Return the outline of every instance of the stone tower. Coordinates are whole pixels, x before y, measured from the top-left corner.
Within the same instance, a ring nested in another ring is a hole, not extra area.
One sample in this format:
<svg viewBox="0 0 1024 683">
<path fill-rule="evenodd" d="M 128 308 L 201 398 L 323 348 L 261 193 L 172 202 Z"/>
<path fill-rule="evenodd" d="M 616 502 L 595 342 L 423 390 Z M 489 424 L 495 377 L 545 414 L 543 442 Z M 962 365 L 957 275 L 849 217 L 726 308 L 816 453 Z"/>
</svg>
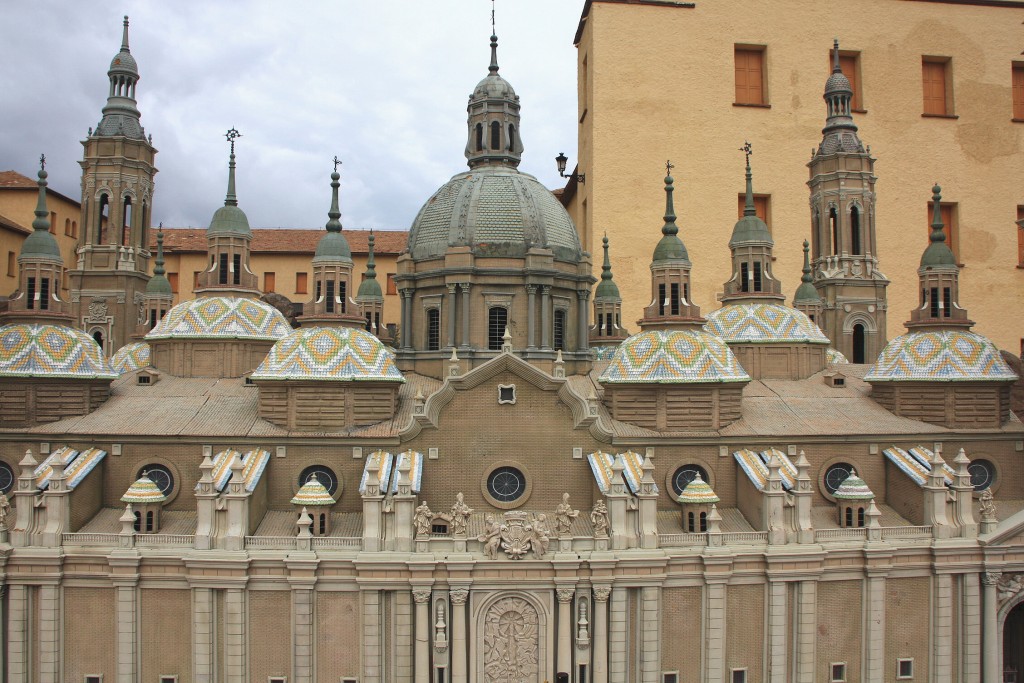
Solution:
<svg viewBox="0 0 1024 683">
<path fill-rule="evenodd" d="M 878 268 L 875 220 L 874 161 L 858 136 L 851 112 L 852 86 L 840 69 L 838 40 L 834 47 L 834 67 L 826 83 L 824 97 L 827 107 L 827 118 L 822 141 L 809 162 L 810 176 L 809 184 L 812 219 L 812 262 L 815 286 L 823 302 L 821 317 L 817 322 L 834 347 L 855 363 L 872 362 L 886 343 L 886 287 L 889 281 Z"/>
<path fill-rule="evenodd" d="M 75 324 L 87 331 L 108 355 L 124 344 L 146 318 L 144 295 L 148 279 L 149 235 L 154 185 L 156 150 L 142 127 L 136 101 L 136 88 L 139 77 L 137 65 L 129 50 L 128 20 L 125 16 L 120 51 L 112 60 L 108 74 L 110 86 L 101 121 L 83 142 L 81 220 L 82 231 L 78 251 L 78 261 L 71 273 L 70 297 Z"/>
</svg>

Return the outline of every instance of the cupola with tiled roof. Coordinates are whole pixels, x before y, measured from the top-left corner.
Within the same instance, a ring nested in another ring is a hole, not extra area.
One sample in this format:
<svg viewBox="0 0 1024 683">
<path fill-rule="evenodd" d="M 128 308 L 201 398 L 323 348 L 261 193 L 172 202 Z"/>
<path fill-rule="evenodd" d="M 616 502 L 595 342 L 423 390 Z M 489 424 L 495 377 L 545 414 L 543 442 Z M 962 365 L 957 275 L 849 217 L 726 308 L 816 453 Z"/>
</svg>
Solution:
<svg viewBox="0 0 1024 683">
<path fill-rule="evenodd" d="M 120 501 L 130 505 L 134 516 L 134 532 L 148 534 L 158 533 L 160 529 L 160 519 L 162 507 L 167 500 L 165 493 L 143 472 L 139 479 L 132 484 L 121 498 Z"/>
<path fill-rule="evenodd" d="M 383 292 L 377 279 L 375 257 L 375 247 L 376 237 L 371 229 L 368 240 L 368 255 L 366 269 L 355 299 L 357 305 L 364 322 L 364 329 L 368 332 L 389 343 L 393 342 L 392 334 L 382 323 L 384 299 Z"/>
<path fill-rule="evenodd" d="M 590 331 L 590 344 L 597 358 L 608 357 L 615 347 L 627 337 L 628 333 L 621 321 L 622 298 L 618 288 L 614 281 L 609 253 L 609 241 L 607 235 L 603 239 L 603 250 L 604 254 L 601 277 L 594 294 L 594 324 Z"/>
<path fill-rule="evenodd" d="M 793 300 L 793 307 L 806 315 L 810 321 L 816 324 L 820 318 L 823 303 L 813 283 L 812 271 L 809 260 L 809 241 L 803 240 L 803 264 L 801 282 L 796 291 Z"/>
</svg>

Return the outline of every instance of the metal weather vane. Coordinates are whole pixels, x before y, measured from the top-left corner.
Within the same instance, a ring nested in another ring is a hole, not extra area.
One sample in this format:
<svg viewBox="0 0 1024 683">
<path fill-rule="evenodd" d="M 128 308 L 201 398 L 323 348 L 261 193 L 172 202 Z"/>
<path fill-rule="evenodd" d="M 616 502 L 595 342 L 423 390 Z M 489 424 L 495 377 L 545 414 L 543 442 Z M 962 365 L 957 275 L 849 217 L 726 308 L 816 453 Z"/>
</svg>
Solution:
<svg viewBox="0 0 1024 683">
<path fill-rule="evenodd" d="M 233 127 L 229 129 L 225 135 L 226 139 L 229 141 L 231 149 L 231 154 L 234 154 L 235 150 L 235 140 L 243 135 L 236 129 Z"/>
<path fill-rule="evenodd" d="M 743 146 L 739 150 L 745 152 L 746 162 L 747 166 L 749 166 L 749 160 L 752 153 L 752 146 L 749 141 L 745 141 Z"/>
<path fill-rule="evenodd" d="M 337 172 L 338 166 L 342 164 L 343 162 L 335 155 L 333 159 L 334 169 L 335 172 Z"/>
</svg>

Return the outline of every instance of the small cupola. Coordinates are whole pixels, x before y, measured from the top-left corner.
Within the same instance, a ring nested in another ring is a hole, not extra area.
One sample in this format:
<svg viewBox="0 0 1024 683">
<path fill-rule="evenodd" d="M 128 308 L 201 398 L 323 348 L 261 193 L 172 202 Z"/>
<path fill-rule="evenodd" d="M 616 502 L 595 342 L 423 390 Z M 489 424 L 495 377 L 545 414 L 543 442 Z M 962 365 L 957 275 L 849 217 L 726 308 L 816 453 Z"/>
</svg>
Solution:
<svg viewBox="0 0 1024 683">
<path fill-rule="evenodd" d="M 375 237 L 371 229 L 368 239 L 368 255 L 366 269 L 355 299 L 360 314 L 364 321 L 364 329 L 387 343 L 394 341 L 387 328 L 382 326 L 382 322 L 384 298 L 380 284 L 377 279 L 375 264 Z"/>
<path fill-rule="evenodd" d="M 310 530 L 313 536 L 326 536 L 330 534 L 330 520 L 332 507 L 336 504 L 336 500 L 332 497 L 324 485 L 318 481 L 315 472 L 298 491 L 290 502 L 299 508 L 300 515 L 304 513 L 308 514 L 312 519 Z"/>
<path fill-rule="evenodd" d="M 167 501 L 166 496 L 156 484 L 143 472 L 141 477 L 130 486 L 120 500 L 131 505 L 135 517 L 134 526 L 135 533 L 150 534 L 158 533 L 160 528 L 160 515 L 163 504 Z"/>
<path fill-rule="evenodd" d="M 702 479 L 701 474 L 697 473 L 695 477 L 691 480 L 677 498 L 682 507 L 682 524 L 684 532 L 691 533 L 703 533 L 708 531 L 708 516 L 711 512 L 713 505 L 721 501 L 710 485 Z"/>
<path fill-rule="evenodd" d="M 498 38 L 494 32 L 490 37 L 491 57 L 487 76 L 479 82 L 470 96 L 468 106 L 468 137 L 465 153 L 470 169 L 483 165 L 499 165 L 517 168 L 521 160 L 523 148 L 519 132 L 520 120 L 520 99 L 509 82 L 499 75 L 499 67 L 497 57 Z"/>
<path fill-rule="evenodd" d="M 813 277 L 809 259 L 809 241 L 803 240 L 803 264 L 801 282 L 795 293 L 793 300 L 793 307 L 806 315 L 810 321 L 820 326 L 820 317 L 823 306 L 822 300 L 813 284 Z"/>
<path fill-rule="evenodd" d="M 919 278 L 919 306 L 911 311 L 911 320 L 906 323 L 907 329 L 933 328 L 968 329 L 975 323 L 967 318 L 967 310 L 960 306 L 958 287 L 959 268 L 954 255 L 947 243 L 941 211 L 941 188 L 937 183 L 932 189 L 933 218 L 928 245 L 922 255 L 918 272 Z"/>
<path fill-rule="evenodd" d="M 839 526 L 843 528 L 854 527 L 865 527 L 867 523 L 867 513 L 874 498 L 874 494 L 863 479 L 856 474 L 855 470 L 851 469 L 850 474 L 833 494 L 836 502 Z"/>
<path fill-rule="evenodd" d="M 601 278 L 594 292 L 594 325 L 590 330 L 590 344 L 599 358 L 603 349 L 613 348 L 628 336 L 627 330 L 623 327 L 621 319 L 622 301 L 621 294 L 614 280 L 609 255 L 609 241 L 606 234 L 603 239 L 603 247 L 604 255 Z"/>
</svg>

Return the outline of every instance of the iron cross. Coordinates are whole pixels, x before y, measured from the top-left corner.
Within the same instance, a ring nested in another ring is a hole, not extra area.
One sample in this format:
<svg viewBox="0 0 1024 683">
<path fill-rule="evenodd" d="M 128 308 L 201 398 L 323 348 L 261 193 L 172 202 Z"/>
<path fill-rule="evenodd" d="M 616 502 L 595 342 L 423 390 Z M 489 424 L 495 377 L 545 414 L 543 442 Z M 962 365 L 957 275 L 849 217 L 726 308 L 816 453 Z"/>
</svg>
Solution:
<svg viewBox="0 0 1024 683">
<path fill-rule="evenodd" d="M 243 135 L 233 127 L 226 132 L 226 138 L 229 142 L 231 147 L 231 153 L 234 154 L 235 146 L 235 140 Z"/>
</svg>

